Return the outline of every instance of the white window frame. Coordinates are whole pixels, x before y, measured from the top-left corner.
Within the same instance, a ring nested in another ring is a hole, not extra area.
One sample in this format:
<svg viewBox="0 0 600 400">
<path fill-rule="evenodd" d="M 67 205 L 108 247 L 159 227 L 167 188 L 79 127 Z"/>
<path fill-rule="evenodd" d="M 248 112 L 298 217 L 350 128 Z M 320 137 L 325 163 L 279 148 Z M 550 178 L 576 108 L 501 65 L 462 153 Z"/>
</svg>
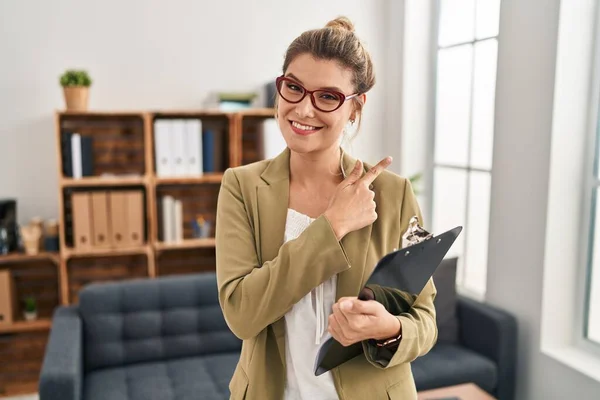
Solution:
<svg viewBox="0 0 600 400">
<path fill-rule="evenodd" d="M 431 140 L 430 141 L 431 167 L 428 172 L 430 184 L 427 191 L 431 194 L 431 200 L 428 205 L 428 214 L 435 218 L 433 210 L 435 202 L 435 172 L 437 168 L 452 169 L 466 172 L 467 179 L 466 186 L 465 213 L 464 230 L 469 229 L 469 199 L 471 191 L 470 178 L 470 172 L 480 172 L 488 174 L 491 181 L 493 164 L 489 169 L 472 167 L 471 152 L 473 133 L 473 113 L 475 66 L 475 45 L 489 40 L 496 40 L 499 46 L 500 34 L 448 45 L 440 46 L 438 37 L 439 33 L 441 10 L 441 0 L 436 0 L 434 16 L 434 36 L 432 41 L 434 66 L 433 71 L 433 82 L 432 93 L 433 103 Z M 466 45 L 472 45 L 471 73 L 469 114 L 470 118 L 467 147 L 467 166 L 461 166 L 439 163 L 435 160 L 436 114 L 438 55 L 441 50 L 454 48 Z M 480 301 L 484 301 L 487 285 L 483 288 L 483 292 L 472 289 L 465 285 L 466 277 L 466 257 L 468 245 L 468 240 L 463 230 L 464 239 L 461 259 L 458 265 L 462 263 L 457 272 L 457 290 L 460 294 Z M 475 0 L 474 19 L 477 15 L 477 0 Z M 475 20 L 474 28 L 478 24 Z M 487 269 L 487 264 L 483 267 Z"/>
<path fill-rule="evenodd" d="M 600 40 L 596 39 L 600 33 L 600 6 L 597 0 L 583 0 L 575 2 L 561 2 L 560 19 L 558 39 L 550 161 L 550 172 L 547 215 L 540 339 L 541 352 L 600 382 L 600 347 L 584 337 L 584 326 L 590 242 L 589 237 L 591 220 L 592 188 L 596 185 L 592 175 L 600 113 Z"/>
</svg>

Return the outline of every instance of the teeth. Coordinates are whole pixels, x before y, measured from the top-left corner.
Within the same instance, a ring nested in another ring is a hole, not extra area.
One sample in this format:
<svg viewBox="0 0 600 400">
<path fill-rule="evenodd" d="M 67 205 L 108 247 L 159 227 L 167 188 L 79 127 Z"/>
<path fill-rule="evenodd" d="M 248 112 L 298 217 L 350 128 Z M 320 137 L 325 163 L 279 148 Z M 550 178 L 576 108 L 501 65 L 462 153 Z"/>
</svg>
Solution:
<svg viewBox="0 0 600 400">
<path fill-rule="evenodd" d="M 304 125 L 298 123 L 294 121 L 293 120 L 292 125 L 295 127 L 299 129 L 308 131 L 313 130 L 319 129 L 317 127 Z"/>
</svg>

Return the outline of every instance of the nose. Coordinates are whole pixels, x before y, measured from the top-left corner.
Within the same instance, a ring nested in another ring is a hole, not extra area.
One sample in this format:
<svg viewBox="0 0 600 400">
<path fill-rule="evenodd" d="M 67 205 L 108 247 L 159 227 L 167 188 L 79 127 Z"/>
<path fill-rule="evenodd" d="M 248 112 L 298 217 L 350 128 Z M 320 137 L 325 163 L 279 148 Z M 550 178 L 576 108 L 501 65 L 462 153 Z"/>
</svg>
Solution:
<svg viewBox="0 0 600 400">
<path fill-rule="evenodd" d="M 314 107 L 311 101 L 310 94 L 306 94 L 306 95 L 302 101 L 296 104 L 295 111 L 298 117 L 301 118 L 313 118 L 314 116 Z"/>
</svg>

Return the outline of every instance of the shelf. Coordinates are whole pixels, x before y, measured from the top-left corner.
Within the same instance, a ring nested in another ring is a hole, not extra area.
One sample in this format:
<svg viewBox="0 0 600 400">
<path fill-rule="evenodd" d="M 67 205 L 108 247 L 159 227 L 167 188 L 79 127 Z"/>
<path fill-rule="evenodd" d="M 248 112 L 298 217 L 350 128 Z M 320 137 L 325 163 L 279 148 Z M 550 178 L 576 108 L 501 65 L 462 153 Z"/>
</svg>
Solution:
<svg viewBox="0 0 600 400">
<path fill-rule="evenodd" d="M 154 178 L 156 184 L 161 184 L 163 185 L 172 184 L 176 185 L 187 184 L 218 183 L 221 183 L 223 177 L 223 173 L 207 173 L 201 176 L 194 176 L 164 177 L 158 177 Z"/>
<path fill-rule="evenodd" d="M 36 331 L 43 331 L 51 329 L 51 319 L 39 319 L 35 321 L 17 321 L 12 324 L 8 325 L 0 325 L 0 334 L 12 333 L 16 333 Z"/>
<path fill-rule="evenodd" d="M 78 249 L 71 248 L 65 249 L 64 254 L 64 258 L 83 257 L 106 257 L 128 255 L 132 255 L 147 254 L 149 249 L 150 248 L 147 245 L 135 247 L 111 248 L 106 248 Z"/>
<path fill-rule="evenodd" d="M 116 177 L 110 176 L 112 177 L 88 177 L 73 179 L 75 178 L 61 178 L 60 182 L 63 187 L 76 187 L 99 186 L 118 186 L 141 185 L 145 184 L 147 178 L 140 176 Z"/>
<path fill-rule="evenodd" d="M 274 118 L 275 114 L 275 109 L 273 108 L 255 108 L 251 109 L 245 110 L 240 110 L 236 112 L 241 115 L 243 117 L 270 117 Z"/>
<path fill-rule="evenodd" d="M 152 115 L 157 118 L 190 118 L 213 117 L 228 117 L 234 114 L 230 111 L 221 110 L 217 108 L 208 108 L 206 109 L 183 109 L 179 110 L 175 109 L 171 110 L 161 110 L 151 111 Z"/>
<path fill-rule="evenodd" d="M 181 249 L 209 248 L 215 247 L 216 242 L 215 238 L 204 238 L 202 239 L 187 239 L 182 241 L 165 243 L 166 242 L 158 242 L 154 244 L 154 248 L 158 251 L 172 250 Z"/>
<path fill-rule="evenodd" d="M 48 252 L 41 252 L 35 255 L 31 255 L 24 253 L 17 253 L 15 252 L 4 255 L 0 255 L 0 264 L 23 262 L 38 261 L 51 261 L 58 265 L 59 261 L 59 257 L 58 253 Z"/>
<path fill-rule="evenodd" d="M 133 110 L 131 111 L 123 110 L 125 111 L 101 110 L 90 110 L 80 111 L 62 110 L 58 110 L 57 113 L 62 116 L 79 116 L 102 117 L 139 117 L 145 113 L 143 112 Z"/>
</svg>

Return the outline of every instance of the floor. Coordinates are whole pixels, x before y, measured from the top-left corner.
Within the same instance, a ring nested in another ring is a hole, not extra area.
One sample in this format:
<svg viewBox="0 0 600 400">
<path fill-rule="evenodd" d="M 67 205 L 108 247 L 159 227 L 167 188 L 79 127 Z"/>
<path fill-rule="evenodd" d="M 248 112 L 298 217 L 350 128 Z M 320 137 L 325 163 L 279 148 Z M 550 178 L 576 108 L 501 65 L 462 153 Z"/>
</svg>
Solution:
<svg viewBox="0 0 600 400">
<path fill-rule="evenodd" d="M 3 400 L 39 400 L 39 399 L 38 395 L 28 395 L 26 396 L 21 396 L 4 398 Z"/>
</svg>

